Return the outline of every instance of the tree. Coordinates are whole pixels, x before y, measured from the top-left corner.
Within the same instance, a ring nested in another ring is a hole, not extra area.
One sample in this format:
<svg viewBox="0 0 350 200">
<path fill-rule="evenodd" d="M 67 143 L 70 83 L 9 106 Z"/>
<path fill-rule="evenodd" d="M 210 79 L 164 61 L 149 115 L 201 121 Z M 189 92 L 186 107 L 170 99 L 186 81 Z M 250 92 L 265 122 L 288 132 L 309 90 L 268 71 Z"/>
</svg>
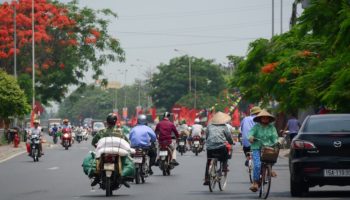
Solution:
<svg viewBox="0 0 350 200">
<path fill-rule="evenodd" d="M 77 89 L 63 101 L 59 108 L 59 116 L 63 118 L 69 118 L 74 123 L 80 123 L 80 119 L 89 118 L 100 119 L 104 120 L 108 114 L 117 108 L 120 114 L 124 106 L 125 94 L 126 96 L 126 105 L 128 109 L 129 117 L 135 114 L 135 109 L 138 104 L 138 98 L 140 93 L 140 104 L 142 108 L 147 108 L 147 94 L 142 91 L 146 91 L 146 86 L 139 82 L 131 86 L 126 86 L 118 89 L 114 88 L 109 88 L 107 89 L 103 87 L 90 85 L 83 87 Z"/>
<path fill-rule="evenodd" d="M 108 9 L 96 11 L 88 8 L 78 8 L 78 1 L 73 1 L 67 4 L 60 3 L 55 1 L 35 0 L 35 50 L 36 98 L 45 104 L 52 100 L 60 102 L 68 90 L 68 85 L 83 85 L 84 72 L 90 71 L 94 72 L 93 78 L 98 80 L 103 73 L 101 66 L 110 61 L 124 61 L 124 53 L 120 45 L 118 40 L 109 35 L 107 29 L 109 22 L 107 17 L 116 17 L 115 13 Z M 32 39 L 31 24 L 31 0 L 21 0 L 12 2 L 11 4 L 5 3 L 0 6 L 0 49 L 0 63 L 8 73 L 12 72 L 13 61 L 12 57 L 15 51 L 17 51 L 19 79 L 26 78 L 23 74 L 31 75 L 32 71 L 31 43 Z M 13 33 L 13 7 L 16 8 L 17 15 L 16 19 L 17 23 L 17 49 L 13 48 L 14 44 Z M 28 81 L 20 81 L 22 89 L 31 88 Z M 105 85 L 108 81 L 102 78 L 101 83 Z M 100 16 L 106 16 L 102 19 Z"/>
<path fill-rule="evenodd" d="M 7 73 L 0 69 L 0 118 L 5 119 L 6 119 L 11 116 L 21 116 L 29 113 L 30 109 L 30 105 L 27 102 L 26 97 L 24 93 L 20 88 L 16 80 L 13 76 L 8 75 Z"/>
<path fill-rule="evenodd" d="M 283 111 L 294 111 L 300 108 L 317 107 L 321 104 L 339 112 L 350 112 L 350 107 L 347 103 L 350 99 L 350 81 L 347 77 L 350 73 L 350 54 L 349 52 L 350 40 L 348 33 L 350 29 L 350 6 L 348 1 L 340 1 L 324 0 L 322 1 L 312 1 L 298 20 L 298 24 L 294 26 L 292 30 L 284 34 L 274 37 L 270 40 L 260 39 L 251 43 L 247 58 L 240 64 L 231 82 L 231 86 L 238 86 L 246 99 L 256 102 L 261 102 L 267 105 L 271 101 L 276 99 L 279 103 L 279 108 Z"/>
<path fill-rule="evenodd" d="M 168 110 L 171 109 L 174 104 L 183 97 L 187 95 L 194 97 L 194 91 L 205 93 L 211 96 L 215 96 L 225 88 L 225 81 L 223 77 L 223 73 L 219 65 L 215 64 L 213 60 L 204 60 L 206 59 L 191 57 L 191 66 L 192 74 L 191 79 L 192 91 L 190 95 L 189 92 L 188 56 L 182 56 L 170 60 L 169 64 L 160 64 L 158 67 L 159 73 L 154 74 L 150 81 L 151 95 L 155 102 L 154 102 L 157 107 L 163 107 Z M 193 108 L 194 104 L 193 105 L 189 108 Z"/>
</svg>

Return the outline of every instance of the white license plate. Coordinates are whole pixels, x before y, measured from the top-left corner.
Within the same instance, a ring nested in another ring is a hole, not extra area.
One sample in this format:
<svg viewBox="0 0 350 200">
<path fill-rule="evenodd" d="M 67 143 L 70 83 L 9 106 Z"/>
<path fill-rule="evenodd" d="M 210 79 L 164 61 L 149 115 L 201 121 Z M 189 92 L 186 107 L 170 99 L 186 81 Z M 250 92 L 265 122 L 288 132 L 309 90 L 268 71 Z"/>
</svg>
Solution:
<svg viewBox="0 0 350 200">
<path fill-rule="evenodd" d="M 167 156 L 168 154 L 168 152 L 166 151 L 160 151 L 159 154 L 161 156 Z"/>
<path fill-rule="evenodd" d="M 327 177 L 350 177 L 350 169 L 324 169 L 324 176 Z"/>
<path fill-rule="evenodd" d="M 114 171 L 114 164 L 106 163 L 104 165 L 104 170 Z"/>
<path fill-rule="evenodd" d="M 134 157 L 133 159 L 135 163 L 142 163 L 142 157 Z"/>
<path fill-rule="evenodd" d="M 182 141 L 178 143 L 180 144 L 178 145 L 184 145 L 186 143 Z"/>
<path fill-rule="evenodd" d="M 199 145 L 199 141 L 194 141 L 194 143 L 195 145 Z"/>
</svg>

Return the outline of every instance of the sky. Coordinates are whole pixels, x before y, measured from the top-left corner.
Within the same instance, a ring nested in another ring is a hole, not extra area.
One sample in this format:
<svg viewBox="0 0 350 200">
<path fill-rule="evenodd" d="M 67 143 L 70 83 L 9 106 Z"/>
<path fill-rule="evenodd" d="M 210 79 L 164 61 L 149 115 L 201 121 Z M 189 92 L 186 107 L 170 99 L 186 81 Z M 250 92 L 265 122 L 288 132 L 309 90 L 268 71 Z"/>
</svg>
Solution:
<svg viewBox="0 0 350 200">
<path fill-rule="evenodd" d="M 246 56 L 249 43 L 258 38 L 272 38 L 272 0 L 79 0 L 79 6 L 96 9 L 108 8 L 118 14 L 118 19 L 110 18 L 109 33 L 119 40 L 126 54 L 126 63 L 110 63 L 103 67 L 104 74 L 103 78 L 129 85 L 137 79 L 145 80 L 146 72 L 154 72 L 160 63 L 169 63 L 170 59 L 185 55 L 208 59 L 213 59 L 217 63 L 227 65 L 228 61 L 226 57 L 230 55 Z M 281 2 L 283 1 L 282 32 L 288 32 L 293 0 L 275 0 L 274 34 L 281 34 Z M 91 73 L 87 73 L 84 82 L 92 83 Z M 58 0 L 62 2 L 68 2 L 71 0 Z M 1 3 L 7 0 L 0 0 Z"/>
<path fill-rule="evenodd" d="M 80 0 L 78 5 L 96 9 L 108 8 L 117 13 L 118 18 L 111 20 L 109 28 L 110 34 L 118 39 L 126 54 L 126 63 L 110 63 L 104 67 L 105 77 L 110 81 L 118 81 L 124 84 L 126 76 L 126 84 L 132 84 L 135 79 L 145 80 L 146 71 L 154 71 L 157 65 L 161 63 L 167 64 L 172 58 L 186 55 L 208 59 L 214 59 L 216 63 L 227 65 L 228 61 L 226 57 L 230 55 L 246 56 L 249 43 L 258 38 L 271 38 L 272 32 L 272 0 Z M 288 31 L 293 0 L 283 0 L 282 31 Z M 274 29 L 275 34 L 281 34 L 281 0 L 275 0 L 275 25 Z M 92 82 L 91 78 L 86 78 L 86 82 Z M 69 0 L 60 0 L 64 3 Z M 127 69 L 125 77 L 125 69 Z"/>
</svg>

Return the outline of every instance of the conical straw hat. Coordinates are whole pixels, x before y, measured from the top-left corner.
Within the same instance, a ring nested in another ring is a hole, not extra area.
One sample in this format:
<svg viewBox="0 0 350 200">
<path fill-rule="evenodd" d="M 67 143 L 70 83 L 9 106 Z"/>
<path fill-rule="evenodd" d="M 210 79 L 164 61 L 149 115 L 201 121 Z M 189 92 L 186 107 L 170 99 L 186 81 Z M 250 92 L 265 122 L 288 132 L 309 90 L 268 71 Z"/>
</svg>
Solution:
<svg viewBox="0 0 350 200">
<path fill-rule="evenodd" d="M 270 121 L 270 123 L 274 121 L 275 121 L 275 117 L 265 110 L 262 110 L 253 120 L 253 121 L 258 122 L 260 122 L 262 116 L 263 117 L 269 117 Z"/>
<path fill-rule="evenodd" d="M 231 117 L 229 115 L 222 112 L 217 112 L 213 117 L 211 121 L 211 124 L 224 124 L 230 121 L 231 119 Z"/>
</svg>

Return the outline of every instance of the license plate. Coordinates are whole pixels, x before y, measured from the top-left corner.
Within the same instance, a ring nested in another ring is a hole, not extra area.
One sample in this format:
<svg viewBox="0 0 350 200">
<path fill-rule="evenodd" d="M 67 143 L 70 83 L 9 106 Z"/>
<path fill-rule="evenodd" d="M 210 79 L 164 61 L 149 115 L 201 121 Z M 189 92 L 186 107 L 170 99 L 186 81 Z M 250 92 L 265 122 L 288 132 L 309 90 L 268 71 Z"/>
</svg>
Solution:
<svg viewBox="0 0 350 200">
<path fill-rule="evenodd" d="M 134 157 L 133 159 L 135 163 L 142 163 L 142 157 Z"/>
<path fill-rule="evenodd" d="M 199 145 L 199 141 L 194 141 L 194 143 L 195 145 Z"/>
<path fill-rule="evenodd" d="M 327 177 L 350 177 L 350 169 L 324 169 L 324 176 Z"/>
<path fill-rule="evenodd" d="M 178 143 L 180 144 L 178 145 L 182 145 L 186 144 L 182 141 Z"/>
<path fill-rule="evenodd" d="M 168 152 L 166 151 L 160 151 L 159 154 L 161 156 L 167 156 L 168 154 Z"/>
<path fill-rule="evenodd" d="M 104 170 L 107 170 L 114 171 L 114 164 L 106 163 L 104 165 Z"/>
</svg>

